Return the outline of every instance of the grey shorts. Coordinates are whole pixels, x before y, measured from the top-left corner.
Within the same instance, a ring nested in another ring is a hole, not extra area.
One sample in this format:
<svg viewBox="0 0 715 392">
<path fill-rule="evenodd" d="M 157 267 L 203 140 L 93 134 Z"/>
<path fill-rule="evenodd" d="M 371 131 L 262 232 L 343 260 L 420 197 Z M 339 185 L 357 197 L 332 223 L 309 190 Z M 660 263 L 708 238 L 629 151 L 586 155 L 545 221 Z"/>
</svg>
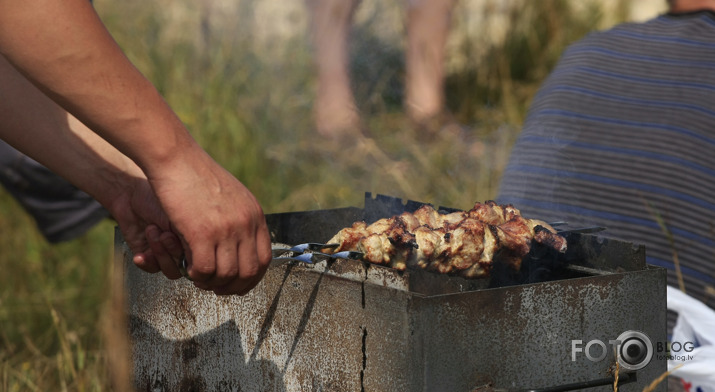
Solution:
<svg viewBox="0 0 715 392">
<path fill-rule="evenodd" d="M 0 139 L 0 183 L 19 203 L 32 217 L 41 233 L 48 241 L 53 243 L 71 240 L 83 234 L 102 220 L 109 216 L 108 211 L 91 197 L 35 161 L 15 149 Z"/>
</svg>

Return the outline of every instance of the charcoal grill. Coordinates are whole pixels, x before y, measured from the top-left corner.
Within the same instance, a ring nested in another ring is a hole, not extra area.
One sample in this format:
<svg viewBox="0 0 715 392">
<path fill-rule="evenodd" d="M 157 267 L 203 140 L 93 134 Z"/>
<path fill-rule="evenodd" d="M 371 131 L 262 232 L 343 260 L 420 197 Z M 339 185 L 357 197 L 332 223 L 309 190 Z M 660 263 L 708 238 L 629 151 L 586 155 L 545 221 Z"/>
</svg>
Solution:
<svg viewBox="0 0 715 392">
<path fill-rule="evenodd" d="M 565 255 L 530 254 L 524 264 L 527 274 L 507 274 L 505 279 L 469 280 L 421 271 L 402 272 L 353 260 L 324 261 L 313 265 L 284 263 L 271 266 L 262 282 L 247 296 L 220 297 L 197 289 L 186 279 L 171 281 L 158 274 L 146 274 L 131 264 L 131 256 L 117 231 L 115 247 L 118 261 L 125 263 L 130 335 L 133 342 L 134 382 L 138 391 L 519 391 L 532 390 L 551 391 L 583 389 L 612 392 L 613 372 L 617 362 L 609 342 L 630 330 L 646 335 L 653 344 L 666 341 L 666 273 L 662 268 L 646 265 L 643 247 L 590 234 L 566 233 L 569 249 Z M 363 218 L 369 222 L 407 210 L 411 212 L 423 204 L 366 193 L 365 206 L 267 215 L 274 241 L 289 244 L 327 240 L 341 228 Z M 667 370 L 662 356 L 654 355 L 646 366 L 631 373 L 619 365 L 620 391 L 639 391 Z"/>
</svg>

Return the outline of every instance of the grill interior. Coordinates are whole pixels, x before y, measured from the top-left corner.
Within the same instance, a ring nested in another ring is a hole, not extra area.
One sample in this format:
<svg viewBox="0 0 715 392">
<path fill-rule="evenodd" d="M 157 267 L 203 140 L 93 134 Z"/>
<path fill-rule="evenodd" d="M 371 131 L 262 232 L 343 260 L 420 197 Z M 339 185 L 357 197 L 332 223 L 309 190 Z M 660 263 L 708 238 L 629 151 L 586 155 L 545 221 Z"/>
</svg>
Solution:
<svg viewBox="0 0 715 392">
<path fill-rule="evenodd" d="M 535 243 L 531 251 L 523 260 L 521 270 L 516 272 L 498 262 L 494 264 L 491 276 L 485 279 L 466 279 L 462 277 L 415 269 L 404 271 L 397 271 L 384 266 L 353 260 L 325 261 L 312 266 L 301 266 L 307 268 L 337 276 L 383 285 L 388 280 L 393 287 L 426 295 L 446 294 L 525 284 L 603 275 L 619 272 L 634 271 L 645 268 L 645 251 L 643 247 L 635 247 L 629 243 L 601 238 L 576 232 L 565 231 L 561 233 L 567 238 L 568 250 L 564 255 Z M 383 195 L 373 196 L 366 192 L 364 208 L 351 207 L 335 209 L 273 214 L 266 217 L 275 243 L 296 244 L 310 242 L 325 242 L 341 229 L 361 220 L 370 223 L 382 218 L 415 211 L 425 204 L 414 201 L 404 202 L 400 199 Z M 452 208 L 438 207 L 439 212 L 446 213 L 458 211 Z"/>
</svg>

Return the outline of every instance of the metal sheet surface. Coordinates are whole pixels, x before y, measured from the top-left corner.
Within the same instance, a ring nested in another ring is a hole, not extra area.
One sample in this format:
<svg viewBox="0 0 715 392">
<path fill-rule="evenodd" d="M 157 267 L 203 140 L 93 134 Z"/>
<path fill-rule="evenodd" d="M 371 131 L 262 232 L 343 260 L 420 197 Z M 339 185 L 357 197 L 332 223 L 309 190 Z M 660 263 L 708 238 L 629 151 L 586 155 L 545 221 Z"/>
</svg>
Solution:
<svg viewBox="0 0 715 392">
<path fill-rule="evenodd" d="M 644 271 L 435 296 L 426 296 L 395 288 L 345 279 L 307 267 L 286 265 L 271 268 L 257 288 L 245 297 L 221 297 L 196 289 L 186 280 L 170 281 L 160 275 L 149 275 L 137 269 L 126 255 L 131 337 L 134 343 L 135 383 L 138 391 L 469 391 L 488 380 L 494 388 L 509 389 L 536 388 L 605 377 L 612 360 L 592 362 L 582 356 L 571 361 L 571 340 L 613 339 L 625 330 L 642 330 L 655 341 L 665 341 L 665 271 L 655 268 Z M 639 391 L 665 370 L 665 363 L 656 359 L 638 374 L 639 383 L 622 386 L 621 391 Z"/>
<path fill-rule="evenodd" d="M 615 339 L 624 331 L 636 330 L 645 332 L 653 341 L 665 342 L 665 271 L 655 268 L 637 272 L 573 279 L 435 297 L 426 300 L 423 325 L 430 330 L 425 332 L 425 352 L 430 353 L 425 360 L 425 390 L 465 391 L 487 378 L 498 388 L 532 389 L 575 383 L 607 377 L 615 359 L 611 352 L 604 360 L 592 362 L 582 353 L 577 353 L 575 362 L 572 356 L 572 341 L 581 340 L 583 345 L 597 338 L 610 348 L 609 341 Z M 666 370 L 665 362 L 657 359 L 638 372 L 639 383 L 621 386 L 620 391 L 640 391 Z M 612 386 L 592 390 L 613 391 Z"/>
</svg>

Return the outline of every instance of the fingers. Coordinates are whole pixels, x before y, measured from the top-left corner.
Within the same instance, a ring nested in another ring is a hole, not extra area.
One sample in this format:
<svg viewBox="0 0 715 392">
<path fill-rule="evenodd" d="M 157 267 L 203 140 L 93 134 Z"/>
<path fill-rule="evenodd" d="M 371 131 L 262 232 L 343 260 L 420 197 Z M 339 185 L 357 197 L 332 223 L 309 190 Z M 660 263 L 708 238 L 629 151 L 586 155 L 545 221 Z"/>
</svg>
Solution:
<svg viewBox="0 0 715 392">
<path fill-rule="evenodd" d="M 255 236 L 250 238 L 256 239 L 248 244 L 241 244 L 238 257 L 238 275 L 230 282 L 222 286 L 215 288 L 214 291 L 217 295 L 227 295 L 232 294 L 245 295 L 258 284 L 263 277 L 271 261 L 271 242 L 269 232 L 265 224 L 261 224 L 258 228 Z"/>
<path fill-rule="evenodd" d="M 265 246 L 269 252 L 261 251 L 263 259 L 259 258 L 255 240 L 248 239 L 238 244 L 232 241 L 226 241 L 215 249 L 215 268 L 212 275 L 206 259 L 199 261 L 195 258 L 189 273 L 193 279 L 196 286 L 203 289 L 214 291 L 216 295 L 246 294 L 259 283 L 270 261 L 270 240 Z M 197 273 L 199 265 L 202 265 L 201 274 Z M 264 254 L 268 254 L 268 260 L 265 259 Z"/>
<path fill-rule="evenodd" d="M 183 248 L 177 236 L 170 232 L 162 232 L 158 226 L 154 225 L 148 225 L 145 231 L 147 239 L 152 253 L 156 261 L 159 268 L 168 279 L 177 279 L 182 277 L 178 267 L 179 263 L 183 256 Z"/>
<path fill-rule="evenodd" d="M 135 265 L 146 272 L 153 273 L 160 271 L 160 267 L 153 253 L 149 247 L 143 230 L 133 226 L 130 230 L 122 230 L 125 241 L 134 254 L 132 262 L 133 261 Z"/>
<path fill-rule="evenodd" d="M 240 269 L 238 261 L 242 259 L 239 256 L 238 246 L 234 241 L 225 241 L 216 248 L 216 268 L 214 276 L 207 281 L 207 284 L 212 287 L 221 287 L 231 282 L 239 276 Z"/>
<path fill-rule="evenodd" d="M 185 249 L 187 249 L 188 274 L 197 287 L 204 289 L 208 289 L 210 283 L 216 272 L 216 248 L 211 241 L 200 238 L 193 242 L 185 244 Z"/>
<path fill-rule="evenodd" d="M 178 266 L 184 256 L 185 249 L 191 249 L 187 251 L 188 263 L 188 273 L 195 286 L 205 290 L 210 290 L 219 295 L 246 294 L 260 282 L 271 260 L 270 237 L 266 225 L 261 225 L 255 233 L 244 238 L 237 245 L 234 238 L 228 238 L 213 249 L 207 247 L 195 246 L 192 250 L 189 244 L 183 245 L 180 239 L 171 232 L 164 232 L 155 225 L 149 225 L 146 230 L 146 236 L 151 249 L 145 257 L 154 261 L 156 267 L 151 270 L 142 268 L 150 272 L 156 272 L 160 270 L 168 279 L 179 279 L 182 275 Z M 199 241 L 200 244 L 211 243 L 207 241 Z"/>
<path fill-rule="evenodd" d="M 160 267 L 155 258 L 151 250 L 147 250 L 147 251 L 135 254 L 133 258 L 133 261 L 135 265 L 146 272 L 151 273 L 155 273 L 160 271 Z"/>
<path fill-rule="evenodd" d="M 257 284 L 260 279 L 256 280 L 256 276 L 260 274 L 255 247 L 242 244 L 238 251 L 238 259 L 233 262 L 237 265 L 237 274 L 226 281 L 221 285 L 215 288 L 214 291 L 217 295 L 226 295 L 235 294 L 244 295 Z"/>
</svg>

